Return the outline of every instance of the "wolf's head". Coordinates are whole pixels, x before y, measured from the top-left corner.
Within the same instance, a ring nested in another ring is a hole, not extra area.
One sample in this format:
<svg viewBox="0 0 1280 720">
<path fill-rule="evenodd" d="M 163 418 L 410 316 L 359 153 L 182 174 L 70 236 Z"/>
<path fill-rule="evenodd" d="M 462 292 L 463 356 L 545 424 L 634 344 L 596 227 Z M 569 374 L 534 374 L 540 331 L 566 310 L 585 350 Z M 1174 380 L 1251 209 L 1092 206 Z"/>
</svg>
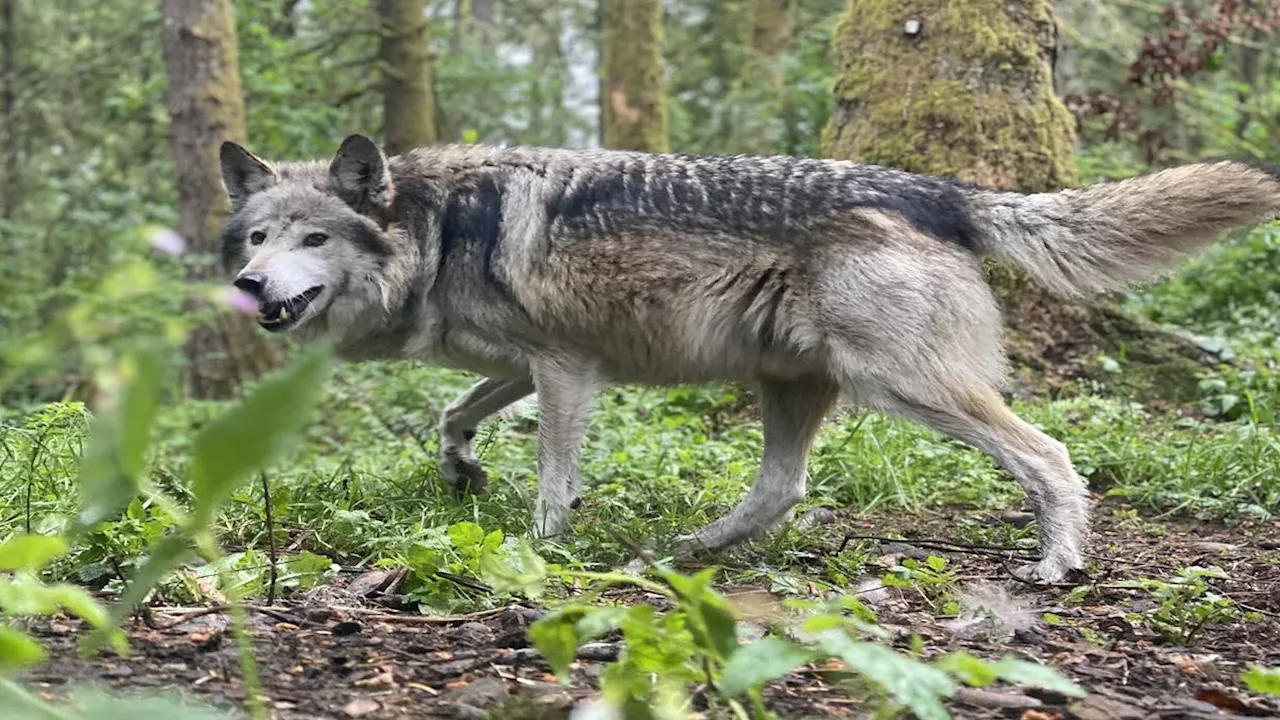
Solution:
<svg viewBox="0 0 1280 720">
<path fill-rule="evenodd" d="M 236 272 L 234 285 L 258 300 L 258 323 L 268 331 L 283 332 L 308 327 L 316 334 L 327 331 L 344 335 L 391 313 L 403 298 L 407 283 L 406 266 L 412 263 L 413 250 L 402 232 L 392 226 L 392 203 L 395 191 L 385 155 L 372 140 L 358 135 L 346 139 L 327 168 L 321 163 L 288 163 L 275 166 L 232 142 L 223 143 L 220 154 L 222 180 L 232 208 L 223 237 L 222 256 L 225 269 Z"/>
</svg>

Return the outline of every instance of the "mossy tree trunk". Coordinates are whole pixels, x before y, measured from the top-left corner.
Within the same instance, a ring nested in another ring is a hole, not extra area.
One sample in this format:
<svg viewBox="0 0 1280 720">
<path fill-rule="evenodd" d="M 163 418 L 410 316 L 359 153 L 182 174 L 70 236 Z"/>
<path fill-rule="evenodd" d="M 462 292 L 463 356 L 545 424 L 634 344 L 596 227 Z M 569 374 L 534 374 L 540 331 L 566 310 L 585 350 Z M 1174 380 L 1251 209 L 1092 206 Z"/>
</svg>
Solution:
<svg viewBox="0 0 1280 720">
<path fill-rule="evenodd" d="M 379 63 L 383 76 L 384 118 L 384 133 L 387 152 L 395 154 L 436 143 L 438 137 L 436 124 L 428 25 L 425 13 L 425 0 L 380 0 L 381 37 Z"/>
<path fill-rule="evenodd" d="M 661 69 L 662 21 L 662 0 L 600 0 L 601 34 L 601 48 L 603 69 L 601 86 L 602 142 L 608 148 L 663 152 L 668 150 L 667 123 Z"/>
<path fill-rule="evenodd" d="M 246 133 L 232 10 L 229 0 L 163 0 L 163 49 L 167 75 L 166 101 L 171 118 L 172 147 L 180 214 L 180 232 L 187 238 L 196 261 L 191 264 L 198 279 L 218 278 L 217 245 L 228 206 L 220 178 L 219 147 L 224 140 L 244 142 Z M 250 318 L 222 312 L 212 324 L 196 329 L 188 339 L 185 383 L 188 394 L 202 398 L 228 397 L 237 393 L 243 384 L 278 364 L 284 357 L 284 346 L 258 330 Z"/>
<path fill-rule="evenodd" d="M 1056 190 L 1074 184 L 1074 121 L 1054 93 L 1051 62 L 1058 41 L 1050 0 L 851 0 L 836 32 L 835 47 L 838 69 L 833 116 L 824 138 L 825 155 L 954 178 L 988 187 L 1033 192 Z M 1123 311 L 1112 301 L 1084 305 L 1053 297 L 1016 270 L 989 263 L 989 276 L 1004 308 L 1007 324 L 1006 342 L 1024 383 L 1055 389 L 1070 377 L 1091 373 L 1097 352 L 1124 355 L 1125 392 L 1181 400 L 1195 396 L 1196 372 L 1206 355 L 1201 349 Z"/>
</svg>

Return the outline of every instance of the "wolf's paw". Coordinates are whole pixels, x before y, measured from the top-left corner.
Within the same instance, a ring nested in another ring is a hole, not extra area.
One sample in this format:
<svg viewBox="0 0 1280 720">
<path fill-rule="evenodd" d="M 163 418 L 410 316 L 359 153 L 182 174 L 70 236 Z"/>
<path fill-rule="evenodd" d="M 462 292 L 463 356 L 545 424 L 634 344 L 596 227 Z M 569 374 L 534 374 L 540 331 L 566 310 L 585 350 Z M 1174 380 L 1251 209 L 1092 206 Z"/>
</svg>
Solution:
<svg viewBox="0 0 1280 720">
<path fill-rule="evenodd" d="M 1064 556 L 1051 555 L 1034 564 L 1030 564 L 1012 571 L 1022 580 L 1035 584 L 1049 585 L 1084 578 L 1084 562 L 1077 556 L 1072 555 Z"/>
<path fill-rule="evenodd" d="M 678 561 L 688 561 L 712 551 L 716 548 L 709 544 L 701 534 L 692 534 L 679 536 L 674 539 L 671 552 L 674 559 Z"/>
<path fill-rule="evenodd" d="M 446 486 L 459 497 L 464 497 L 468 495 L 480 495 L 485 491 L 488 481 L 487 474 L 476 460 L 464 457 L 460 454 L 446 453 L 441 456 L 439 463 L 439 470 Z"/>
</svg>

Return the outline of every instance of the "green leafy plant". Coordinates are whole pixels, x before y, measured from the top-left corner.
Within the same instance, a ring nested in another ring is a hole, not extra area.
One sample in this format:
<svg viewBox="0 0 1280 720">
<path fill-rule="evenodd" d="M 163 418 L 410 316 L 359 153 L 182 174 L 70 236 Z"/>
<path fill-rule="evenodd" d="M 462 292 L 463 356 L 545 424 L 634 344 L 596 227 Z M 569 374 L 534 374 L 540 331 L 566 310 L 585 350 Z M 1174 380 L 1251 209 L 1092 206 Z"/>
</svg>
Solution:
<svg viewBox="0 0 1280 720">
<path fill-rule="evenodd" d="M 1145 578 L 1118 583 L 1117 587 L 1137 588 L 1145 591 L 1158 603 L 1153 612 L 1134 615 L 1134 619 L 1145 624 L 1163 635 L 1172 642 L 1188 644 L 1203 627 L 1210 624 L 1241 617 L 1241 613 L 1233 601 L 1209 584 L 1209 579 L 1224 579 L 1228 576 L 1219 568 L 1184 567 L 1171 581 Z"/>
<path fill-rule="evenodd" d="M 319 346 L 299 352 L 287 367 L 264 380 L 240 402 L 207 424 L 195 437 L 192 464 L 192 508 L 190 513 L 150 483 L 145 473 L 152 426 L 158 405 L 160 362 L 158 354 L 144 347 L 126 355 L 119 368 L 119 389 L 112 403 L 92 423 L 92 437 L 80 468 L 80 508 L 66 535 L 73 540 L 134 503 L 140 495 L 161 508 L 174 520 L 172 530 L 156 540 L 148 550 L 146 560 L 138 565 L 111 613 L 107 613 L 81 588 L 68 585 L 44 586 L 31 573 L 67 551 L 67 539 L 19 535 L 0 547 L 1 569 L 19 571 L 0 588 L 0 602 L 7 614 L 46 614 L 64 608 L 84 618 L 97 628 L 82 646 L 87 653 L 109 640 L 122 652 L 128 651 L 117 625 L 146 597 L 147 593 L 194 551 L 214 567 L 227 564 L 211 530 L 217 509 L 228 500 L 240 484 L 287 451 L 316 407 L 329 366 L 329 349 Z M 230 583 L 224 588 L 232 602 L 232 618 L 251 709 L 255 717 L 265 717 L 243 609 L 243 583 Z M 27 636 L 8 628 L 0 638 L 15 664 L 29 664 L 43 657 L 38 645 Z M 17 702 L 30 704 L 31 698 L 15 685 L 6 682 L 0 689 Z"/>
<path fill-rule="evenodd" d="M 791 627 L 743 644 L 743 627 L 732 604 L 712 586 L 715 567 L 688 576 L 659 566 L 649 566 L 647 576 L 563 570 L 532 560 L 537 554 L 520 542 L 521 569 L 505 569 L 494 555 L 485 562 L 486 578 L 497 588 L 513 591 L 530 590 L 551 578 L 588 584 L 585 594 L 555 609 L 529 627 L 530 640 L 561 680 L 567 680 L 578 646 L 611 633 L 621 633 L 625 646 L 618 660 L 606 667 L 600 677 L 601 699 L 629 718 L 688 717 L 691 706 L 685 688 L 696 683 L 708 689 L 708 701 L 738 717 L 771 718 L 764 704 L 763 686 L 816 661 L 835 658 L 888 699 L 926 720 L 940 720 L 950 717 L 942 703 L 961 683 L 986 687 L 997 680 L 1046 688 L 1070 696 L 1081 696 L 1084 691 L 1049 668 L 1007 656 L 994 663 L 960 653 L 929 664 L 881 644 L 887 633 L 874 624 L 875 614 L 853 596 L 826 601 L 788 600 L 773 620 Z M 607 588 L 629 584 L 664 598 L 664 610 L 646 602 L 625 607 L 590 602 Z M 782 610 L 799 611 L 801 618 Z"/>
<path fill-rule="evenodd" d="M 1280 697 L 1280 668 L 1270 668 L 1254 665 L 1241 675 L 1241 680 L 1251 691 Z"/>
</svg>

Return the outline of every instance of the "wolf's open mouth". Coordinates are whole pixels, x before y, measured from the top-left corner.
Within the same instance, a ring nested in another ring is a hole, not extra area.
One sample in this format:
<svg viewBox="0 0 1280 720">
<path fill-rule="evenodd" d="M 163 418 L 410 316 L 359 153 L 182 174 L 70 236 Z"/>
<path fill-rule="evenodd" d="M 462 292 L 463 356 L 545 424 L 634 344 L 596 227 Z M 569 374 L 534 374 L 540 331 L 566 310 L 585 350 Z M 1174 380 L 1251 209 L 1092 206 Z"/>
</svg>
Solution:
<svg viewBox="0 0 1280 720">
<path fill-rule="evenodd" d="M 299 295 L 284 301 L 267 301 L 260 304 L 258 312 L 258 322 L 264 328 L 273 332 L 281 332 L 290 328 L 298 322 L 311 302 L 323 291 L 324 286 L 317 286 L 309 289 Z"/>
</svg>

